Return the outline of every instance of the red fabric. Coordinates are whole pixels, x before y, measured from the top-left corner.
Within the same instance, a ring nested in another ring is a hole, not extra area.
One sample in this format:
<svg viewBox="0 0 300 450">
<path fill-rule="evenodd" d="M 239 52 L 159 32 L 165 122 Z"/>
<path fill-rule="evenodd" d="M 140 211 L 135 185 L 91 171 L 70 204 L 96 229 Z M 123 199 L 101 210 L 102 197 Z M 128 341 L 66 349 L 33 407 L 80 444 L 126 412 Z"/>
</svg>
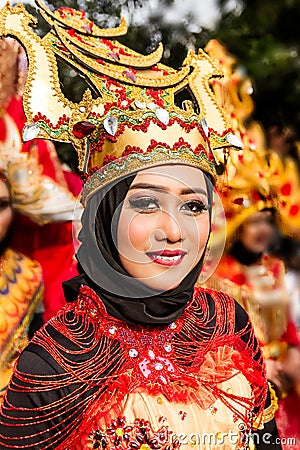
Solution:
<svg viewBox="0 0 300 450">
<path fill-rule="evenodd" d="M 4 142 L 6 138 L 7 133 L 5 124 L 4 120 L 0 117 L 0 141 Z"/>
<path fill-rule="evenodd" d="M 44 320 L 47 321 L 61 309 L 65 302 L 62 286 L 62 282 L 77 275 L 77 264 L 74 258 L 74 249 L 72 237 L 72 222 L 60 223 L 53 223 L 42 226 L 37 225 L 28 218 L 17 214 L 16 217 L 12 244 L 14 248 L 31 258 L 39 262 L 42 266 L 45 289 L 44 300 Z"/>
<path fill-rule="evenodd" d="M 287 328 L 283 335 L 281 337 L 280 341 L 285 342 L 287 342 L 289 345 L 298 346 L 300 345 L 300 342 L 296 327 L 293 321 L 289 320 L 287 326 Z"/>
<path fill-rule="evenodd" d="M 79 342 L 79 330 L 70 332 L 66 318 L 69 310 L 73 310 L 82 330 L 87 330 L 97 336 L 97 348 L 101 348 L 101 356 L 107 352 L 107 357 L 101 359 L 97 354 L 79 371 L 82 380 L 92 380 L 97 385 L 97 377 L 101 376 L 101 371 L 107 373 L 110 367 L 114 367 L 114 373 L 101 378 L 102 385 L 102 394 L 97 396 L 87 407 L 82 421 L 58 448 L 60 450 L 67 448 L 80 450 L 87 448 L 86 444 L 96 424 L 104 423 L 108 428 L 122 413 L 122 403 L 127 394 L 140 390 L 154 396 L 162 394 L 171 402 L 194 403 L 207 410 L 218 398 L 250 428 L 249 416 L 245 417 L 236 407 L 235 403 L 245 406 L 247 412 L 256 406 L 260 411 L 264 406 L 267 386 L 261 356 L 249 322 L 243 329 L 235 331 L 235 306 L 232 298 L 215 291 L 195 288 L 194 297 L 185 310 L 182 316 L 169 326 L 157 328 L 129 324 L 108 315 L 99 297 L 88 286 L 82 286 L 76 303 L 66 305 L 63 315 L 51 321 L 51 326 L 73 341 L 72 333 Z M 222 390 L 222 382 L 229 379 L 241 371 L 252 385 L 253 397 L 249 399 Z M 199 311 L 208 311 L 207 292 L 213 299 L 216 312 L 216 321 L 212 335 L 206 331 L 210 328 L 210 323 L 206 315 L 199 315 Z M 50 349 L 52 357 L 59 358 L 60 351 L 43 331 L 35 339 L 35 343 Z M 68 362 L 63 358 L 63 369 L 68 370 Z M 245 335 L 249 338 L 247 343 L 240 338 Z M 156 364 L 162 365 L 159 370 L 155 369 Z M 74 330 L 76 321 L 74 317 L 72 322 Z M 168 342 L 173 344 L 168 350 Z M 259 355 L 259 362 L 254 360 Z M 96 369 L 96 376 L 91 372 Z M 93 345 L 91 341 L 89 348 Z M 129 354 L 135 352 L 134 356 Z"/>
<path fill-rule="evenodd" d="M 6 109 L 7 113 L 13 118 L 19 130 L 21 131 L 26 121 L 26 118 L 24 114 L 22 103 L 22 99 L 18 99 L 14 97 L 13 97 L 10 102 Z"/>
<path fill-rule="evenodd" d="M 279 401 L 279 408 L 276 413 L 275 418 L 277 425 L 282 447 L 283 450 L 299 450 L 300 442 L 300 395 L 295 389 L 289 392 L 286 398 Z M 291 442 L 291 438 L 295 438 L 295 443 Z"/>
<path fill-rule="evenodd" d="M 76 197 L 78 197 L 82 190 L 83 184 L 83 183 L 79 176 L 73 172 L 65 171 L 63 173 L 69 189 L 72 194 Z"/>
</svg>

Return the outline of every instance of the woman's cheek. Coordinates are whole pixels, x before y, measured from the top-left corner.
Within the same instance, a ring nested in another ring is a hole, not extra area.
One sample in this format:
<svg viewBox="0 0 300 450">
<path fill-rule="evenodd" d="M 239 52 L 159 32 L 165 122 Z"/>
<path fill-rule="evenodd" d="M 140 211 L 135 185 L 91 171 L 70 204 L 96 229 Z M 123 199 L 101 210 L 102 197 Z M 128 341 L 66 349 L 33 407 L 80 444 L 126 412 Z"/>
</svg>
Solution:
<svg viewBox="0 0 300 450">
<path fill-rule="evenodd" d="M 150 249 L 151 245 L 150 239 L 151 235 L 150 227 L 151 219 L 147 222 L 144 217 L 140 217 L 136 216 L 131 222 L 128 227 L 128 239 L 133 250 L 142 251 L 147 251 Z"/>
</svg>

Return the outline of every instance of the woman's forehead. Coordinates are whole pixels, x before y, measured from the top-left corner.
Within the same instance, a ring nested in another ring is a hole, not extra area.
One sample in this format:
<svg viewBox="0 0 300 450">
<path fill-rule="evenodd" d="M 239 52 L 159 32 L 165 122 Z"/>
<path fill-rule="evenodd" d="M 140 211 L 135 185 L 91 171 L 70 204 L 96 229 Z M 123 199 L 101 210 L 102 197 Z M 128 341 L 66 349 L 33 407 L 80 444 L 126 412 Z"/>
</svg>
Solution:
<svg viewBox="0 0 300 450">
<path fill-rule="evenodd" d="M 176 165 L 171 164 L 167 165 L 162 165 L 143 170 L 137 173 L 132 186 L 138 186 L 143 184 L 156 185 L 168 188 L 169 189 L 180 189 L 197 190 L 197 188 L 203 188 L 206 192 L 206 181 L 203 172 L 199 169 L 191 166 L 180 164 Z"/>
</svg>

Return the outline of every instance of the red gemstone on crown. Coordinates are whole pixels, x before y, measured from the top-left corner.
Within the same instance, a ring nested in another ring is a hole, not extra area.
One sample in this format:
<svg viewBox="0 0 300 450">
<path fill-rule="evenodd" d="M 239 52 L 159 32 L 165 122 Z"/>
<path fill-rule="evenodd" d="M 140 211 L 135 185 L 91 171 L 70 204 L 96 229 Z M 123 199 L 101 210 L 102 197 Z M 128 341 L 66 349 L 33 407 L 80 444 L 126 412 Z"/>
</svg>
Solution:
<svg viewBox="0 0 300 450">
<path fill-rule="evenodd" d="M 76 137 L 81 139 L 88 136 L 95 130 L 96 126 L 90 122 L 86 121 L 80 121 L 82 122 L 77 122 L 73 127 L 73 132 L 75 136 Z"/>
</svg>

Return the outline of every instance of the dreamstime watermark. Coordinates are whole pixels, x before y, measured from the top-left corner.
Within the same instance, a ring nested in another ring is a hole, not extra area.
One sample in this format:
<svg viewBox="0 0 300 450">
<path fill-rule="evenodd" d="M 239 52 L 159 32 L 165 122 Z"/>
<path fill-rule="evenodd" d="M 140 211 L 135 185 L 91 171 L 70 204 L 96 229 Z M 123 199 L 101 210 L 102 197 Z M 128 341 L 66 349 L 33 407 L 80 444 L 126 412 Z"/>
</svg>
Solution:
<svg viewBox="0 0 300 450">
<path fill-rule="evenodd" d="M 249 435 L 250 436 L 254 445 L 258 445 L 262 443 L 268 445 L 280 444 L 289 445 L 296 445 L 296 438 L 294 437 L 280 437 L 282 438 L 276 437 L 275 440 L 269 432 L 261 433 L 254 432 Z"/>
<path fill-rule="evenodd" d="M 212 433 L 205 433 L 201 434 L 195 433 L 187 434 L 181 433 L 177 438 L 181 445 L 191 445 L 195 447 L 200 445 L 213 446 L 226 444 L 235 445 L 242 443 L 245 445 L 251 442 L 255 445 L 263 444 L 268 445 L 280 444 L 289 445 L 296 445 L 296 438 L 292 437 L 280 437 L 273 438 L 272 434 L 267 432 L 263 433 L 254 432 L 245 434 L 242 439 L 240 432 L 232 431 L 227 432 L 229 433 L 224 432 Z"/>
</svg>

